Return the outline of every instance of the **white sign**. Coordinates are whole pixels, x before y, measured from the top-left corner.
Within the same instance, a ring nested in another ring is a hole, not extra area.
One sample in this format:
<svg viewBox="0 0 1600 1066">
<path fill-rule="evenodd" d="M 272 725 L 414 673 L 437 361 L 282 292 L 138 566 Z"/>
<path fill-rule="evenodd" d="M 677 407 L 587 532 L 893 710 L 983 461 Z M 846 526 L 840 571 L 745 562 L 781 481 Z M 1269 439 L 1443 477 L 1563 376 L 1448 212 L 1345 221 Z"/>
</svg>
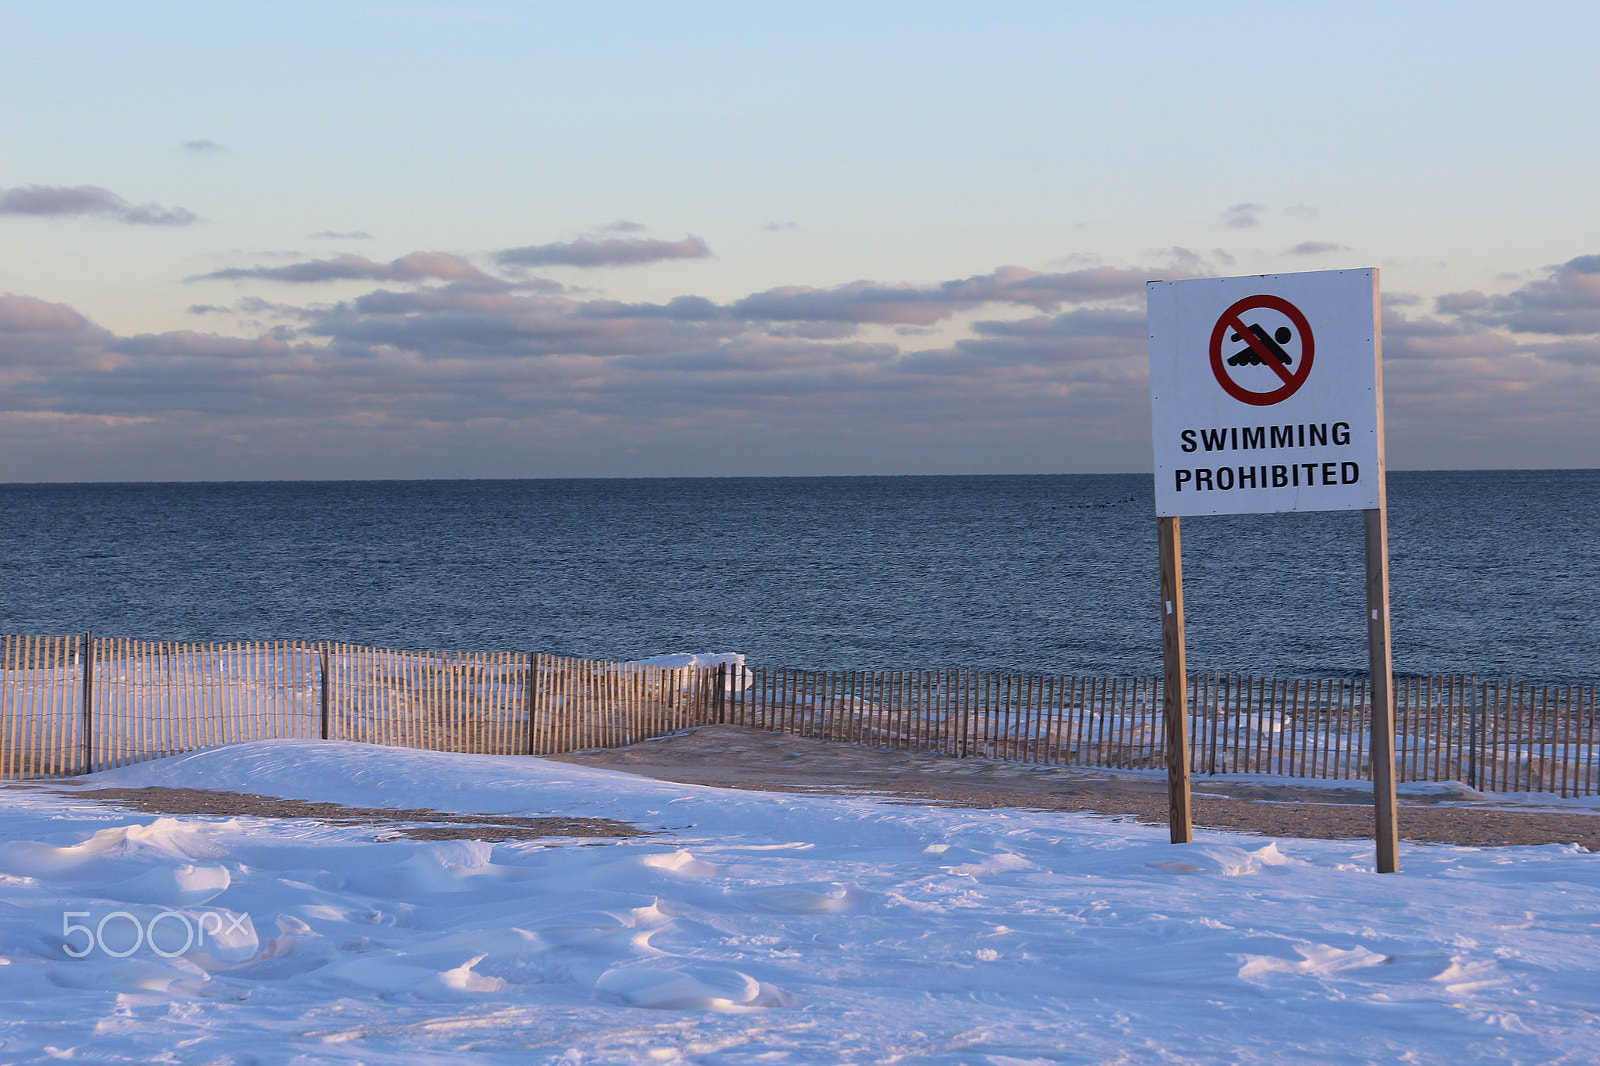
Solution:
<svg viewBox="0 0 1600 1066">
<path fill-rule="evenodd" d="M 1384 455 L 1377 270 L 1371 268 L 1154 283 L 1147 284 L 1157 516 L 1371 509 L 1381 504 Z"/>
</svg>

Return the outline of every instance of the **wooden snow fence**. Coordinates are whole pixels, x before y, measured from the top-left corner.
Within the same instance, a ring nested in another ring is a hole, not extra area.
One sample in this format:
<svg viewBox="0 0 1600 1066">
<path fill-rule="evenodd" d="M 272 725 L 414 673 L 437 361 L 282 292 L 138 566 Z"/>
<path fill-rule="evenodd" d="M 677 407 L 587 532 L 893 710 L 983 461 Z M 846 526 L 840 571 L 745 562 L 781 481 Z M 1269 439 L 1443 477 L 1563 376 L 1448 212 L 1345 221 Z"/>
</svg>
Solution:
<svg viewBox="0 0 1600 1066">
<path fill-rule="evenodd" d="M 716 668 L 668 668 L 525 653 L 415 652 L 339 644 L 280 641 L 193 644 L 94 637 L 0 636 L 0 778 L 72 775 L 226 743 L 281 738 L 329 739 L 483 754 L 540 754 L 621 745 L 717 720 L 723 706 Z"/>
<path fill-rule="evenodd" d="M 0 779 L 72 775 L 226 743 L 275 738 L 319 738 L 483 754 L 544 754 L 628 744 L 700 725 L 723 723 L 890 750 L 924 751 L 1037 764 L 1154 770 L 1164 767 L 1159 678 L 1050 678 L 962 669 L 910 671 L 813 671 L 766 667 L 674 668 L 523 653 L 421 652 L 295 641 L 192 644 L 81 636 L 0 636 Z M 1456 677 L 1396 679 L 1397 765 L 1400 781 L 1460 781 L 1485 791 L 1538 791 L 1574 795 L 1600 794 L 1600 754 L 1594 686 L 1552 686 Z M 1368 778 L 1369 704 L 1364 680 L 1266 678 L 1195 674 L 1190 677 L 1192 773 L 1241 773 L 1352 780 Z"/>
</svg>

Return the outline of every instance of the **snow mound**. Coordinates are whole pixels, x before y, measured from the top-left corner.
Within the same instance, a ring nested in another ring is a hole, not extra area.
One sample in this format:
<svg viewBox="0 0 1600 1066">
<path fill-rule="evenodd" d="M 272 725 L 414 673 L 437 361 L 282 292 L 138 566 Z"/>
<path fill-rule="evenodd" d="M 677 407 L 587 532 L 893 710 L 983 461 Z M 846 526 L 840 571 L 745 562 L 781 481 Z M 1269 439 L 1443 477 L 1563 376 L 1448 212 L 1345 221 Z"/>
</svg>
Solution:
<svg viewBox="0 0 1600 1066">
<path fill-rule="evenodd" d="M 1600 863 L 1575 847 L 1485 849 L 1403 846 L 1401 875 L 1374 875 L 1369 841 L 1281 840 L 1200 831 L 1195 845 L 1169 846 L 1164 830 L 1084 815 L 935 808 L 889 800 L 712 789 L 521 757 L 488 757 L 317 741 L 268 741 L 211 749 L 95 775 L 78 787 L 15 788 L 0 811 L 0 1057 L 7 1061 L 421 1063 L 458 1058 L 493 1064 L 896 1062 L 932 1066 L 1050 1062 L 1316 1063 L 1590 1061 L 1595 1041 L 1594 989 L 1600 986 Z M 638 824 L 653 835 L 612 840 L 419 840 L 396 836 L 391 826 L 285 819 L 139 815 L 87 801 L 96 786 L 216 788 L 355 806 L 607 817 Z"/>
</svg>

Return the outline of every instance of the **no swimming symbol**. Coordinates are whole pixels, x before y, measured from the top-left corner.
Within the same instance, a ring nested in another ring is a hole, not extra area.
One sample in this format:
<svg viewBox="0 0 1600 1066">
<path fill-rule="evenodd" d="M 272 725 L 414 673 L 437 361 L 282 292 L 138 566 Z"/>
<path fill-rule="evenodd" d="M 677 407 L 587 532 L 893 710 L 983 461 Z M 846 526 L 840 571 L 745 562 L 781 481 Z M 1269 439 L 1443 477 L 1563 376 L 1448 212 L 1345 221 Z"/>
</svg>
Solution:
<svg viewBox="0 0 1600 1066">
<path fill-rule="evenodd" d="M 1314 343 L 1312 331 L 1304 315 L 1293 303 L 1273 295 L 1261 294 L 1241 299 L 1224 311 L 1215 324 L 1209 343 L 1210 363 L 1219 385 L 1234 399 L 1255 406 L 1269 406 L 1290 398 L 1306 382 L 1313 363 Z M 1271 375 L 1242 369 L 1253 366 L 1266 367 Z"/>
</svg>

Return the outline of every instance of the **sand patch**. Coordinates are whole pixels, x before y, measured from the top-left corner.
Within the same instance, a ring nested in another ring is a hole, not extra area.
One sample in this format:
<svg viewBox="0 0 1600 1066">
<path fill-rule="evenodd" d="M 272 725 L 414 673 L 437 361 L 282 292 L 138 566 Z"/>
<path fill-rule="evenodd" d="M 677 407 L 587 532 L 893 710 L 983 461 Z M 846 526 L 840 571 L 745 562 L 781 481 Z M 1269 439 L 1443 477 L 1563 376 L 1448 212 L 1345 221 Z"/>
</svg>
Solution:
<svg viewBox="0 0 1600 1066">
<path fill-rule="evenodd" d="M 620 770 L 660 780 L 767 791 L 878 795 L 915 802 L 978 808 L 1016 807 L 1130 817 L 1146 825 L 1167 823 L 1166 781 L 1160 774 L 1133 774 L 1090 768 L 1040 766 L 922 752 L 892 751 L 718 724 L 619 748 L 575 752 L 549 758 L 576 764 Z M 1328 839 L 1371 838 L 1375 829 L 1370 787 L 1360 781 L 1334 787 L 1232 781 L 1217 776 L 1193 779 L 1193 816 L 1197 826 L 1278 836 Z M 1477 846 L 1559 843 L 1600 850 L 1600 817 L 1592 813 L 1562 813 L 1509 810 L 1468 791 L 1459 795 L 1443 790 L 1401 798 L 1400 829 L 1403 840 Z"/>
<path fill-rule="evenodd" d="M 623 822 L 602 818 L 562 816 L 512 816 L 457 814 L 423 809 L 356 808 L 328 802 L 313 802 L 225 791 L 152 786 L 137 788 L 90 789 L 68 793 L 73 797 L 159 815 L 204 815 L 282 819 L 307 819 L 333 824 L 384 826 L 389 834 L 381 839 L 403 836 L 423 840 L 478 839 L 488 841 L 531 840 L 559 837 L 623 838 L 647 835 L 647 831 Z"/>
</svg>

